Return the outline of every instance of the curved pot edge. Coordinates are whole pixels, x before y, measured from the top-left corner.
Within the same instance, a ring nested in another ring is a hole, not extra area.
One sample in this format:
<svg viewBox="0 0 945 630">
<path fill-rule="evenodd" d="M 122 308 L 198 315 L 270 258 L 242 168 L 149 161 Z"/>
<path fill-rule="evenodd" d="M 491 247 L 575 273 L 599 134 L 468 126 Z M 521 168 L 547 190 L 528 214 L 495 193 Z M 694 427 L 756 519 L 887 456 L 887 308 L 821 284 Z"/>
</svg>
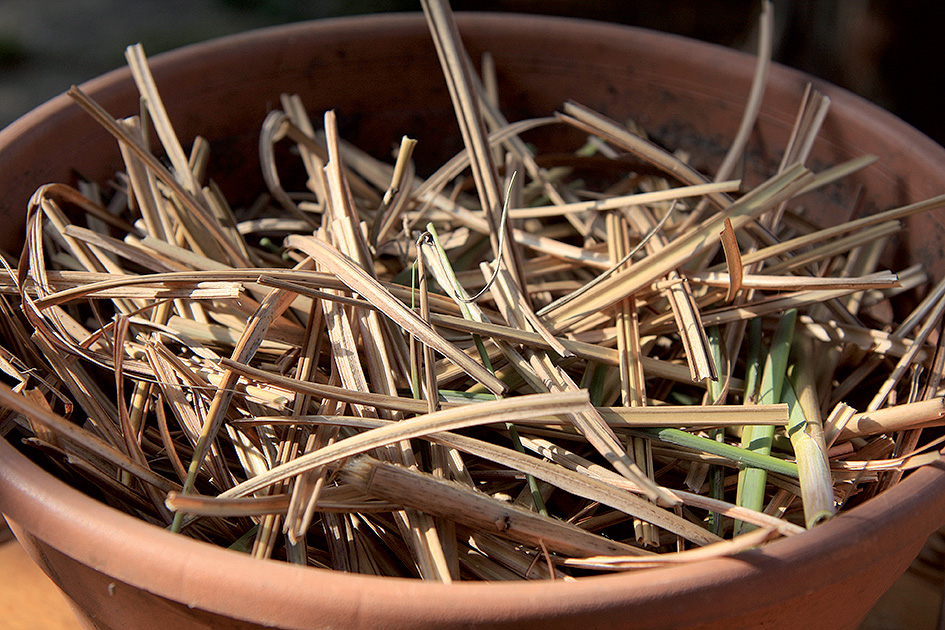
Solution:
<svg viewBox="0 0 945 630">
<path fill-rule="evenodd" d="M 274 584 L 287 602 L 317 599 L 328 609 L 341 616 L 376 607 L 379 600 L 391 618 L 416 616 L 421 601 L 449 599 L 452 606 L 479 613 L 484 596 L 499 610 L 504 602 L 523 616 L 555 613 L 562 599 L 601 606 L 609 600 L 618 601 L 627 593 L 658 598 L 666 586 L 678 593 L 709 589 L 723 593 L 725 582 L 742 577 L 746 568 L 801 566 L 812 557 L 849 556 L 859 542 L 867 541 L 878 558 L 899 545 L 881 534 L 899 519 L 930 534 L 945 521 L 945 503 L 932 512 L 917 510 L 926 495 L 945 494 L 945 460 L 912 473 L 896 487 L 802 535 L 778 540 L 761 549 L 684 566 L 580 579 L 576 582 L 504 584 L 481 583 L 435 584 L 407 579 L 344 574 L 312 568 L 301 568 L 274 561 L 259 562 L 246 555 L 170 533 L 103 504 L 74 489 L 40 469 L 4 440 L 0 440 L 0 505 L 14 523 L 65 554 L 115 578 L 161 596 L 212 612 L 250 619 L 259 609 L 251 594 L 265 591 L 266 584 Z M 247 587 L 208 592 L 206 600 L 195 599 L 193 586 L 212 582 L 221 570 Z M 758 605 L 778 599 L 777 594 L 762 592 Z M 290 610 L 269 622 L 292 623 Z M 135 569 L 139 566 L 158 567 L 144 576 Z M 922 512 L 924 521 L 917 525 L 913 517 Z M 139 563 L 128 566 L 127 557 L 139 558 Z M 814 579 L 829 581 L 833 577 L 826 573 Z M 89 546 L 90 539 L 103 541 L 101 545 Z M 179 558 L 180 562 L 166 563 L 168 556 Z"/>
</svg>

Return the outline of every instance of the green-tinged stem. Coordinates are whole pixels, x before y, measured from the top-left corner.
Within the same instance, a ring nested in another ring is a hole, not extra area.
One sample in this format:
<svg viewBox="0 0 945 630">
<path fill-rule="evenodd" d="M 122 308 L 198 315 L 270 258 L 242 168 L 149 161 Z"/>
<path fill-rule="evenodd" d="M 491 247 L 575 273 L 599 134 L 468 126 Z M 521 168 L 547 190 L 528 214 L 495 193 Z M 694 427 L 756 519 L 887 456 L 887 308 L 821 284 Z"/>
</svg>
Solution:
<svg viewBox="0 0 945 630">
<path fill-rule="evenodd" d="M 586 383 L 582 384 L 588 389 L 589 396 L 592 404 L 599 407 L 603 405 L 604 393 L 606 389 L 607 373 L 611 367 L 598 363 L 589 363 L 585 373 L 586 377 Z"/>
<path fill-rule="evenodd" d="M 758 400 L 758 390 L 762 369 L 763 344 L 762 339 L 762 318 L 753 318 L 749 324 L 748 352 L 744 388 L 745 404 L 756 404 Z"/>
<path fill-rule="evenodd" d="M 459 281 L 443 247 L 433 224 L 429 223 L 426 228 L 430 235 L 437 255 L 452 285 L 448 288 L 450 293 L 455 296 L 455 300 L 461 310 L 465 319 L 477 321 L 482 320 L 473 315 L 472 308 L 464 289 Z M 548 512 L 536 480 L 532 475 L 526 475 L 528 486 L 537 511 L 547 517 Z M 488 371 L 495 374 L 489 355 L 480 335 L 473 334 L 473 338 L 483 364 Z M 521 442 L 517 429 L 513 423 L 506 423 L 511 441 L 515 450 L 525 454 L 525 449 Z M 493 397 L 498 400 L 498 395 Z"/>
<path fill-rule="evenodd" d="M 417 351 L 418 342 L 415 339 L 411 341 L 410 350 L 410 384 L 412 389 L 413 397 L 418 400 L 422 397 L 420 381 L 419 358 Z M 416 302 L 416 297 L 418 292 L 417 279 L 418 263 L 415 261 L 411 268 L 411 309 L 416 310 L 420 307 Z"/>
<path fill-rule="evenodd" d="M 784 382 L 797 314 L 796 309 L 790 309 L 783 314 L 778 324 L 765 364 L 761 379 L 758 403 L 771 404 L 780 400 Z M 736 501 L 738 505 L 759 511 L 763 510 L 767 478 L 766 469 L 749 466 L 740 473 L 739 478 L 738 495 Z M 775 428 L 771 425 L 753 426 L 748 433 L 747 448 L 760 455 L 770 455 Z M 739 523 L 735 533 L 743 533 L 753 528 L 750 524 Z"/>
<path fill-rule="evenodd" d="M 259 528 L 259 523 L 253 525 L 250 529 L 237 540 L 228 547 L 229 549 L 248 554 L 252 552 L 252 540 L 255 538 Z"/>
<path fill-rule="evenodd" d="M 762 454 L 754 451 L 693 434 L 679 429 L 669 428 L 647 428 L 640 431 L 664 442 L 718 456 L 731 460 L 737 463 L 794 478 L 798 478 L 798 468 L 796 464 L 767 454 Z"/>
<path fill-rule="evenodd" d="M 710 379 L 707 383 L 710 404 L 715 404 L 723 402 L 725 377 L 728 373 L 728 369 L 722 369 L 724 365 L 721 348 L 722 344 L 721 336 L 718 326 L 712 326 L 708 331 L 709 348 L 713 361 L 720 371 L 720 378 L 715 381 Z M 717 465 L 711 465 L 709 471 L 709 494 L 714 499 L 722 500 L 724 496 L 724 469 Z M 711 532 L 717 535 L 721 535 L 722 527 L 722 516 L 716 512 L 708 512 L 708 525 Z M 721 443 L 724 439 L 724 429 L 715 429 L 709 432 L 710 438 Z"/>
<path fill-rule="evenodd" d="M 789 405 L 789 422 L 787 430 L 799 469 L 799 479 L 806 527 L 810 528 L 836 514 L 832 479 L 823 434 L 823 429 L 819 406 L 819 398 L 812 377 L 813 350 L 808 338 L 802 337 L 793 345 L 793 363 L 789 371 L 782 395 L 782 401 Z"/>
<path fill-rule="evenodd" d="M 753 405 L 758 403 L 758 391 L 762 366 L 762 358 L 765 354 L 763 347 L 762 334 L 762 318 L 755 318 L 750 321 L 748 328 L 748 354 L 746 360 L 746 369 L 743 401 L 745 405 Z M 736 505 L 742 505 L 743 489 L 745 478 L 744 469 L 737 476 L 736 497 Z M 746 449 L 750 448 L 753 427 L 749 425 L 742 428 L 741 441 L 741 447 Z M 736 522 L 736 531 L 741 523 Z"/>
</svg>

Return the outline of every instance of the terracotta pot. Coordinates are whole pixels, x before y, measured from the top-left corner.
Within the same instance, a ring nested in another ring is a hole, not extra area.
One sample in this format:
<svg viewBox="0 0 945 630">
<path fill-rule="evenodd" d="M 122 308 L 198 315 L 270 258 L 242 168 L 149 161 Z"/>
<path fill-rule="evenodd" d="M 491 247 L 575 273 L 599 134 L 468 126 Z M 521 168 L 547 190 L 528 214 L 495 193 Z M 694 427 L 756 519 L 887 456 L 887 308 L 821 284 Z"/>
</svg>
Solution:
<svg viewBox="0 0 945 630">
<path fill-rule="evenodd" d="M 855 628 L 875 602 L 908 566 L 929 534 L 945 522 L 945 473 L 939 464 L 921 469 L 887 492 L 808 532 L 738 556 L 679 567 L 582 579 L 574 583 L 462 584 L 447 586 L 408 580 L 347 575 L 262 561 L 171 534 L 116 511 L 64 485 L 0 439 L 0 507 L 30 554 L 72 599 L 91 627 L 104 629 L 383 628 L 602 628 Z M 197 132 L 212 140 L 214 173 L 230 199 L 247 199 L 263 188 L 255 158 L 256 134 L 268 109 L 278 106 L 279 92 L 297 92 L 315 116 L 329 107 L 337 110 L 345 138 L 384 157 L 404 132 L 420 139 L 419 162 L 435 164 L 460 146 L 445 87 L 423 18 L 403 15 L 305 23 L 254 32 L 172 52 L 153 60 L 153 71 L 178 132 L 186 144 Z M 461 30 L 474 58 L 487 49 L 496 57 L 505 109 L 511 119 L 550 113 L 569 97 L 617 118 L 633 116 L 659 141 L 690 152 L 697 167 L 712 171 L 735 131 L 749 87 L 753 58 L 690 40 L 606 24 L 535 17 L 461 15 Z M 844 183 L 803 200 L 826 223 L 862 185 L 865 213 L 941 194 L 945 175 L 945 150 L 884 111 L 839 89 L 814 81 L 834 102 L 810 164 L 815 168 L 869 152 L 883 159 Z M 0 134 L 0 202 L 5 223 L 2 246 L 18 243 L 27 199 L 40 183 L 72 180 L 73 168 L 91 180 L 104 181 L 121 163 L 114 141 L 64 96 L 29 113 Z M 748 180 L 758 180 L 777 164 L 808 76 L 783 68 L 773 69 L 759 126 L 752 139 Z M 945 265 L 942 220 L 939 214 L 914 220 L 891 265 L 919 259 L 939 275 Z M 138 100 L 127 72 L 120 69 L 83 86 L 116 117 L 136 113 Z"/>
</svg>

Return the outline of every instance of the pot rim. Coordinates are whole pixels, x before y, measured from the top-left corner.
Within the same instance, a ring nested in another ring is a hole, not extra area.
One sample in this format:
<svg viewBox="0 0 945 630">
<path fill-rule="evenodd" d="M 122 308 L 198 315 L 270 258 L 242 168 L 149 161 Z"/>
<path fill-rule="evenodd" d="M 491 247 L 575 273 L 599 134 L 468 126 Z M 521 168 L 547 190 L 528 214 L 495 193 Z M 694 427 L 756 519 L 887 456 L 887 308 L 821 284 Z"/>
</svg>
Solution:
<svg viewBox="0 0 945 630">
<path fill-rule="evenodd" d="M 412 579 L 350 574 L 274 561 L 259 561 L 248 555 L 172 533 L 103 504 L 45 472 L 5 440 L 0 440 L 0 502 L 15 531 L 22 530 L 74 559 L 116 579 L 168 599 L 212 612 L 259 622 L 262 601 L 276 597 L 287 602 L 277 616 L 262 621 L 284 627 L 304 623 L 304 608 L 296 610 L 287 603 L 317 600 L 340 616 L 382 607 L 387 618 L 416 615 L 419 609 L 441 606 L 466 610 L 470 618 L 480 615 L 483 602 L 487 601 L 497 610 L 511 609 L 524 616 L 553 615 L 568 601 L 569 608 L 582 601 L 597 607 L 602 600 L 645 599 L 664 600 L 667 590 L 675 594 L 703 591 L 724 594 L 727 583 L 766 572 L 796 569 L 815 559 L 836 556 L 841 559 L 890 543 L 888 533 L 898 523 L 919 517 L 927 521 L 929 533 L 945 520 L 945 507 L 940 506 L 928 515 L 928 497 L 945 494 L 945 459 L 919 469 L 889 490 L 811 530 L 732 556 L 698 561 L 684 565 L 578 578 L 571 582 L 538 581 L 517 583 L 459 582 L 449 585 Z M 758 604 L 779 599 L 777 592 L 760 590 Z M 205 585 L 219 582 L 225 576 L 226 589 L 207 589 Z"/>
<path fill-rule="evenodd" d="M 886 533 L 899 522 L 920 520 L 929 534 L 945 521 L 945 502 L 932 503 L 928 497 L 945 495 L 945 459 L 912 473 L 895 487 L 807 532 L 770 543 L 762 549 L 679 566 L 581 578 L 573 582 L 461 583 L 446 585 L 405 578 L 380 578 L 256 560 L 248 556 L 167 532 L 99 502 L 48 474 L 4 440 L 0 440 L 0 503 L 14 525 L 76 559 L 119 580 L 173 600 L 221 614 L 259 621 L 260 602 L 277 596 L 287 602 L 317 600 L 340 615 L 370 619 L 367 610 L 384 610 L 384 616 L 413 615 L 430 604 L 467 610 L 470 619 L 492 614 L 482 610 L 485 601 L 492 610 L 517 610 L 521 615 L 554 614 L 567 602 L 599 607 L 604 599 L 663 598 L 666 589 L 676 592 L 703 590 L 724 597 L 724 584 L 767 568 L 803 567 L 806 562 L 829 555 L 842 559 L 861 553 L 852 542 L 868 542 L 876 548 L 896 545 Z M 586 37 L 641 37 L 668 54 L 690 59 L 697 53 L 729 72 L 754 64 L 751 55 L 678 36 L 632 27 L 566 18 L 504 14 L 457 14 L 460 28 L 509 33 L 524 29 L 579 31 Z M 188 46 L 153 57 L 154 70 L 235 47 L 246 48 L 318 31 L 364 35 L 427 27 L 419 14 L 385 14 L 333 19 L 269 27 Z M 841 89 L 813 79 L 816 86 L 856 116 L 869 116 L 880 121 L 877 132 L 907 138 L 915 151 L 936 162 L 945 163 L 945 150 L 918 131 L 874 104 Z M 73 104 L 62 94 L 21 117 L 0 132 L 0 147 L 27 141 L 31 129 L 41 121 L 58 118 Z M 113 89 L 129 77 L 127 68 L 119 68 L 83 84 L 89 93 Z M 304 612 L 287 605 L 278 610 L 280 616 L 261 621 L 285 627 L 301 626 Z M 801 72 L 773 64 L 768 84 L 812 80 Z M 220 575 L 244 588 L 194 589 L 198 585 L 218 582 Z M 776 591 L 759 592 L 759 602 L 778 599 Z"/>
</svg>

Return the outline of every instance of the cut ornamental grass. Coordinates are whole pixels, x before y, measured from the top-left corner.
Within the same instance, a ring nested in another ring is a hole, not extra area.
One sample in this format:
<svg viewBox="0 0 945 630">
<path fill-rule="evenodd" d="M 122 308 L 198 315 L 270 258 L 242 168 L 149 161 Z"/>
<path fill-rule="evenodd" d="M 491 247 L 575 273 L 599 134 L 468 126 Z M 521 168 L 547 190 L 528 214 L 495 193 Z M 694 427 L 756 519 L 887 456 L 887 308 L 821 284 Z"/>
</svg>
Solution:
<svg viewBox="0 0 945 630">
<path fill-rule="evenodd" d="M 334 570 L 435 580 L 559 579 L 701 561 L 800 534 L 897 482 L 910 470 L 937 460 L 945 414 L 940 340 L 945 288 L 914 267 L 895 273 L 879 267 L 880 254 L 908 216 L 945 206 L 944 196 L 818 229 L 807 221 L 797 197 L 867 166 L 883 156 L 864 156 L 815 173 L 804 166 L 830 102 L 811 89 L 800 102 L 795 129 L 778 169 L 750 190 L 735 177 L 759 109 L 770 56 L 771 6 L 761 12 L 757 69 L 741 125 L 718 172 L 702 173 L 630 121 L 615 121 L 563 96 L 561 111 L 510 123 L 498 108 L 492 71 L 476 74 L 445 1 L 428 0 L 424 8 L 466 149 L 431 173 L 418 173 L 411 159 L 425 148 L 409 138 L 391 139 L 398 148 L 386 163 L 345 142 L 332 110 L 311 119 L 299 97 L 286 95 L 260 126 L 259 154 L 265 190 L 251 207 L 233 207 L 205 172 L 213 151 L 200 137 L 187 150 L 177 138 L 140 45 L 125 52 L 141 97 L 141 114 L 118 120 L 76 87 L 68 93 L 117 140 L 125 168 L 110 181 L 40 186 L 28 204 L 23 253 L 4 257 L 0 326 L 0 434 L 45 460 L 48 468 L 120 509 L 174 532 L 267 558 Z M 521 139 L 551 126 L 569 127 L 579 139 L 566 154 L 542 155 Z M 280 172 L 275 148 L 287 144 L 306 175 L 300 182 Z"/>
</svg>

